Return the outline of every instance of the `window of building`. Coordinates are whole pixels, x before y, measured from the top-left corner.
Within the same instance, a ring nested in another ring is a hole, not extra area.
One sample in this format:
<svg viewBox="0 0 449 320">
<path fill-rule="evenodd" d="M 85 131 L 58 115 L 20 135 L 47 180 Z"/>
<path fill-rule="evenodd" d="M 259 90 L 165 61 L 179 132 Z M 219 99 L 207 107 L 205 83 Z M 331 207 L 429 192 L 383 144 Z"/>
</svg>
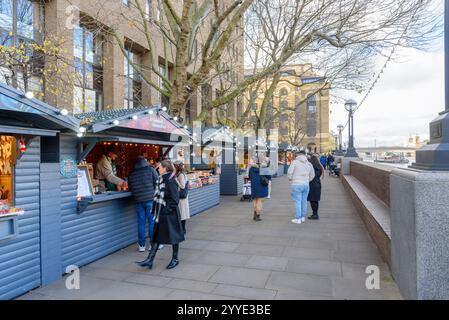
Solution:
<svg viewBox="0 0 449 320">
<path fill-rule="evenodd" d="M 169 97 L 166 96 L 159 92 L 159 99 L 161 107 L 164 107 L 168 108 L 169 106 Z M 164 76 L 162 77 L 168 78 L 169 76 L 169 72 L 166 67 L 165 65 L 160 65 L 159 68 L 159 73 Z M 160 77 L 158 77 L 158 82 L 159 88 L 165 89 L 165 86 L 162 78 Z"/>
<path fill-rule="evenodd" d="M 137 66 L 141 64 L 141 56 L 129 50 L 126 50 L 127 57 L 124 57 L 124 66 L 125 84 L 125 88 L 124 109 L 130 109 L 142 106 L 142 81 L 140 76 L 133 66 L 132 64 Z"/>
<path fill-rule="evenodd" d="M 6 201 L 8 205 L 13 206 L 13 194 L 14 170 L 16 155 L 16 139 L 11 136 L 6 136 L 0 135 L 0 200 Z"/>
<path fill-rule="evenodd" d="M 122 0 L 122 4 L 127 5 L 125 6 L 129 6 L 129 0 Z"/>
<path fill-rule="evenodd" d="M 302 83 L 305 84 L 316 84 L 323 83 L 323 78 L 313 77 L 309 77 L 311 78 L 302 78 Z"/>
<path fill-rule="evenodd" d="M 288 96 L 288 90 L 286 88 L 282 88 L 280 91 L 280 96 Z"/>
<path fill-rule="evenodd" d="M 280 106 L 281 110 L 285 110 L 289 108 L 289 102 L 287 100 L 283 100 L 282 102 L 281 100 Z"/>
<path fill-rule="evenodd" d="M 73 112 L 76 113 L 100 111 L 103 109 L 103 40 L 102 36 L 91 31 L 87 28 L 81 25 L 74 28 L 74 48 L 76 80 L 74 91 L 74 103 Z"/>
<path fill-rule="evenodd" d="M 317 105 L 316 96 L 314 95 L 310 95 L 307 100 L 307 105 L 309 114 L 310 113 L 316 113 L 317 111 Z"/>
<path fill-rule="evenodd" d="M 148 21 L 151 21 L 152 19 L 153 12 L 152 5 L 152 0 L 145 0 L 145 15 Z"/>
<path fill-rule="evenodd" d="M 5 59 L 0 55 L 0 59 L 4 62 L 0 68 L 0 81 L 9 85 L 17 88 L 22 91 L 31 91 L 38 93 L 43 92 L 42 80 L 43 55 L 34 51 L 31 45 L 33 43 L 40 43 L 42 40 L 42 34 L 44 23 L 43 5 L 41 1 L 21 0 L 0 0 L 0 46 L 24 46 L 26 54 L 17 54 L 11 58 Z M 36 98 L 42 96 L 36 93 Z"/>
</svg>

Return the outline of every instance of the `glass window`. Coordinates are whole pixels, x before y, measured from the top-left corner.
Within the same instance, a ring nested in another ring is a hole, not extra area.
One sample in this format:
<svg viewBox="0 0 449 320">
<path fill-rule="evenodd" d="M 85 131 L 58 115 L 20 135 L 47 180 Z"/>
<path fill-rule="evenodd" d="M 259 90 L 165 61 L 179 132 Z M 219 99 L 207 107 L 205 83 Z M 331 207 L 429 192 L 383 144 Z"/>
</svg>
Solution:
<svg viewBox="0 0 449 320">
<path fill-rule="evenodd" d="M 13 206 L 13 192 L 14 170 L 16 154 L 16 139 L 11 136 L 0 136 L 0 200 L 5 201 L 9 206 Z"/>
<path fill-rule="evenodd" d="M 307 100 L 308 112 L 311 113 L 316 113 L 317 111 L 317 105 L 316 96 L 314 95 L 310 95 Z"/>
<path fill-rule="evenodd" d="M 316 84 L 323 83 L 323 79 L 321 78 L 314 77 L 310 78 L 303 78 L 302 81 L 303 84 Z"/>
<path fill-rule="evenodd" d="M 286 88 L 282 88 L 280 91 L 280 96 L 288 96 L 288 90 Z"/>
<path fill-rule="evenodd" d="M 129 0 L 122 0 L 122 4 L 127 5 L 125 6 L 129 6 Z"/>
<path fill-rule="evenodd" d="M 44 26 L 43 5 L 43 1 L 21 0 L 0 0 L 0 45 L 5 46 L 12 46 L 23 47 L 25 54 L 17 54 L 11 59 L 5 59 L 0 56 L 4 62 L 0 72 L 0 82 L 13 86 L 22 91 L 27 91 L 31 90 L 35 91 L 35 96 L 39 98 L 44 96 L 36 93 L 42 93 L 42 70 L 44 62 L 44 55 L 33 50 L 31 45 L 35 42 L 40 43 L 42 39 L 40 36 Z"/>
<path fill-rule="evenodd" d="M 282 100 L 280 106 L 282 110 L 284 110 L 288 108 L 289 108 L 289 104 L 287 100 Z"/>
<path fill-rule="evenodd" d="M 137 66 L 141 64 L 141 56 L 128 50 L 126 50 L 127 57 L 124 57 L 125 86 L 125 94 L 124 105 L 125 109 L 130 109 L 136 107 L 142 106 L 142 81 L 140 76 L 131 63 Z"/>
<path fill-rule="evenodd" d="M 152 7 L 152 0 L 145 0 L 145 13 L 146 17 L 150 22 L 152 19 L 153 12 Z"/>
<path fill-rule="evenodd" d="M 103 109 L 103 51 L 102 47 L 103 43 L 103 37 L 91 31 L 83 26 L 77 26 L 74 30 L 74 39 L 73 43 L 74 47 L 75 64 L 75 69 L 76 75 L 74 91 L 73 110 L 75 114 L 78 113 L 99 111 Z"/>
</svg>

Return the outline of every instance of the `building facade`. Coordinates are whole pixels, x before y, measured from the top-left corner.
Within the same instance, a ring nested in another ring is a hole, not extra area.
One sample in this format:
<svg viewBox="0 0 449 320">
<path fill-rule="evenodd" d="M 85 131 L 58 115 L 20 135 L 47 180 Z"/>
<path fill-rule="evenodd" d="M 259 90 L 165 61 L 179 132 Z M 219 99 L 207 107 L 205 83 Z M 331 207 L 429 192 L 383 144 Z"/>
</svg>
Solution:
<svg viewBox="0 0 449 320">
<path fill-rule="evenodd" d="M 165 21 L 160 0 L 137 0 L 141 11 L 134 0 L 0 0 L 0 45 L 2 49 L 0 60 L 0 81 L 24 91 L 33 91 L 36 97 L 51 105 L 77 113 L 155 105 L 168 105 L 168 98 L 141 79 L 136 70 L 137 65 L 150 81 L 163 88 L 164 84 L 161 76 L 148 68 L 150 61 L 159 66 L 159 73 L 172 81 L 176 51 L 163 34 Z M 222 59 L 222 70 L 229 70 L 212 79 L 195 92 L 191 92 L 189 102 L 180 113 L 184 123 L 189 124 L 199 114 L 206 99 L 212 100 L 243 77 L 243 56 L 244 48 L 242 24 L 237 29 Z M 198 36 L 193 44 L 195 61 L 200 57 L 202 45 L 206 40 L 212 24 L 207 15 L 199 28 Z M 232 103 L 224 110 L 228 115 L 236 116 L 243 104 Z M 211 125 L 217 121 L 218 113 L 223 111 L 219 110 L 210 114 L 207 120 Z M 181 12 L 183 0 L 174 0 L 175 9 Z M 12 47 L 23 48 L 22 56 L 8 49 Z M 225 9 L 232 0 L 220 1 L 221 9 Z M 191 63 L 187 73 L 192 73 L 199 63 Z M 151 37 L 155 48 L 150 48 L 147 38 L 148 33 Z M 149 28 L 147 33 L 142 31 L 145 25 Z M 32 47 L 32 43 L 40 44 L 39 48 Z M 203 1 L 197 1 L 195 5 L 200 6 Z M 7 55 L 14 55 L 13 62 Z M 27 60 L 26 56 L 32 56 L 32 60 Z M 112 29 L 118 38 L 111 34 Z M 129 58 L 125 58 L 123 49 Z"/>
<path fill-rule="evenodd" d="M 274 92 L 272 101 L 267 108 L 267 129 L 275 128 L 279 129 L 279 142 L 297 147 L 301 147 L 306 148 L 314 152 L 319 152 L 323 153 L 333 150 L 335 144 L 333 135 L 330 133 L 329 122 L 330 109 L 329 108 L 329 90 L 324 83 L 324 79 L 321 78 L 314 73 L 310 64 L 302 65 L 290 65 L 286 66 L 281 69 L 280 80 Z M 260 112 L 266 91 L 270 88 L 273 78 L 269 78 L 262 81 L 255 92 L 247 92 L 245 96 L 245 108 L 251 108 L 251 113 L 250 124 L 257 120 L 257 116 Z M 247 70 L 247 75 L 254 70 Z"/>
</svg>

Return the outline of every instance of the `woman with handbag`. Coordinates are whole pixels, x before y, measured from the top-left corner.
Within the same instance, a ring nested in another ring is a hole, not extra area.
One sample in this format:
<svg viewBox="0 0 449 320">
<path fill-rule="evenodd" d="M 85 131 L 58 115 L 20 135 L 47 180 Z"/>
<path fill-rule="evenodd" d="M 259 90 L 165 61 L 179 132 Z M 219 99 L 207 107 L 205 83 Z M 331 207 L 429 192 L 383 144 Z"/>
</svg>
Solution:
<svg viewBox="0 0 449 320">
<path fill-rule="evenodd" d="M 174 269 L 179 263 L 178 256 L 179 244 L 185 240 L 184 234 L 181 221 L 179 206 L 180 199 L 178 186 L 175 180 L 174 168 L 172 162 L 165 160 L 161 162 L 159 169 L 160 175 L 156 188 L 153 208 L 155 222 L 153 236 L 153 244 L 149 255 L 146 260 L 136 263 L 142 267 L 147 267 L 152 270 L 154 260 L 160 244 L 173 245 L 173 250 L 172 259 L 166 269 Z"/>
<path fill-rule="evenodd" d="M 183 230 L 186 235 L 186 220 L 190 219 L 190 213 L 188 193 L 189 187 L 188 179 L 185 173 L 185 167 L 184 163 L 180 161 L 175 161 L 174 165 L 176 172 L 176 181 L 179 188 L 180 197 L 179 206 L 180 213 Z"/>
<path fill-rule="evenodd" d="M 248 175 L 251 182 L 251 192 L 253 201 L 254 213 L 253 220 L 257 222 L 263 220 L 260 218 L 263 208 L 263 200 L 269 196 L 269 183 L 271 179 L 271 174 L 268 174 L 269 168 L 269 164 L 265 160 L 264 155 L 254 156 L 253 162 L 255 162 L 250 166 Z"/>
</svg>

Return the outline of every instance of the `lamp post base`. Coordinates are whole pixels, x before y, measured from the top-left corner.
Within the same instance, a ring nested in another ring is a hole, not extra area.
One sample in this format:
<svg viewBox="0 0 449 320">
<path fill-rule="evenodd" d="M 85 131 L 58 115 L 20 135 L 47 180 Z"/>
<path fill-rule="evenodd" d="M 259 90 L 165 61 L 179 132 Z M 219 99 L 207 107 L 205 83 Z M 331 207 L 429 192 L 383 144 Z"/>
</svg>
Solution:
<svg viewBox="0 0 449 320">
<path fill-rule="evenodd" d="M 345 158 L 359 158 L 359 157 L 358 153 L 357 153 L 355 148 L 348 148 L 348 149 L 345 155 Z"/>
<path fill-rule="evenodd" d="M 338 150 L 335 152 L 335 156 L 343 157 L 345 155 L 343 151 L 342 150 Z"/>
<path fill-rule="evenodd" d="M 429 144 L 420 149 L 416 153 L 416 163 L 412 164 L 409 168 L 430 171 L 449 171 L 449 112 L 446 111 L 440 114 L 441 115 L 430 124 L 430 134 L 431 140 Z"/>
</svg>

